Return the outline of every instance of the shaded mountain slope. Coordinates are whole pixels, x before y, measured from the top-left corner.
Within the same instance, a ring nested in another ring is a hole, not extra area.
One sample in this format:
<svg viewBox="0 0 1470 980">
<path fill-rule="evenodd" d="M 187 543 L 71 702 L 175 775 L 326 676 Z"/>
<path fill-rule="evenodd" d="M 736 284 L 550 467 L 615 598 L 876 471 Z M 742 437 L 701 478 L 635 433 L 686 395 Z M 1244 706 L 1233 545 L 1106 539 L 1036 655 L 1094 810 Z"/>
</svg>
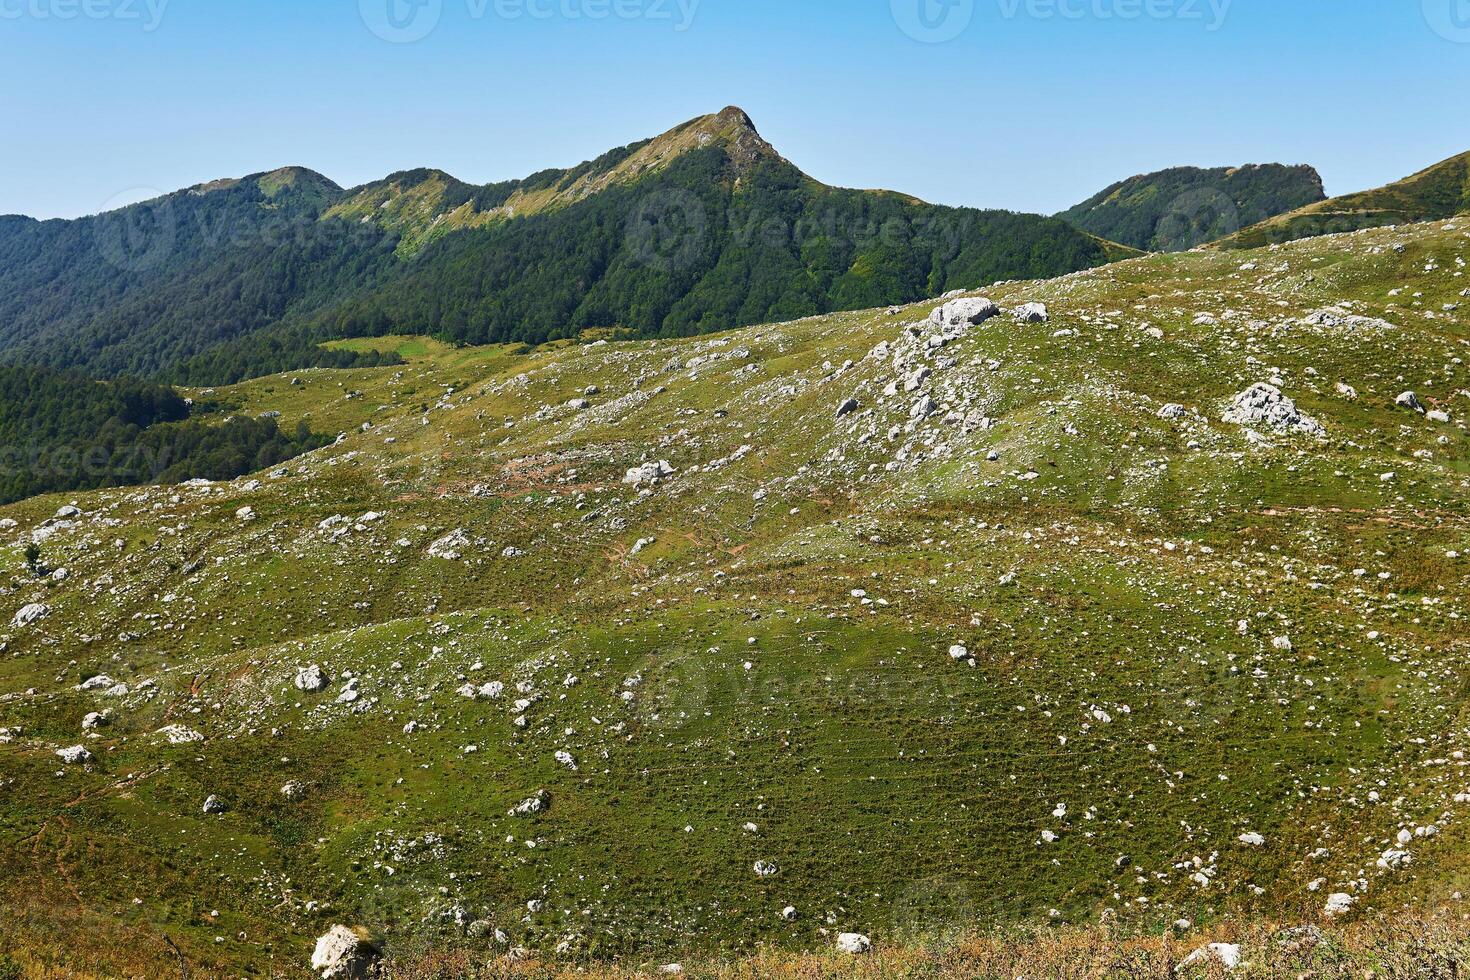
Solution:
<svg viewBox="0 0 1470 980">
<path fill-rule="evenodd" d="M 1182 166 L 1117 182 L 1091 198 L 1056 216 L 1086 231 L 1146 251 L 1183 251 L 1223 236 L 1251 224 L 1324 198 L 1321 176 L 1311 167 L 1268 164 L 1208 169 Z"/>
</svg>

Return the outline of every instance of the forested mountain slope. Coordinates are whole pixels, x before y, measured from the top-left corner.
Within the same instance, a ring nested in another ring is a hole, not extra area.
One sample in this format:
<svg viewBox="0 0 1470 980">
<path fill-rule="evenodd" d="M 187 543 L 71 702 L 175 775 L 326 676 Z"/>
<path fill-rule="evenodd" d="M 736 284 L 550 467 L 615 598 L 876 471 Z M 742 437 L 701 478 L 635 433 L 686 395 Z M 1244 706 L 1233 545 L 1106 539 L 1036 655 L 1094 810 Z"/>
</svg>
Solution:
<svg viewBox="0 0 1470 980">
<path fill-rule="evenodd" d="M 1210 169 L 1179 167 L 1130 178 L 1112 185 L 1057 217 L 1094 234 L 1147 251 L 1182 251 L 1213 240 L 1270 217 L 1324 199 L 1322 180 L 1313 167 L 1275 164 Z"/>
</svg>

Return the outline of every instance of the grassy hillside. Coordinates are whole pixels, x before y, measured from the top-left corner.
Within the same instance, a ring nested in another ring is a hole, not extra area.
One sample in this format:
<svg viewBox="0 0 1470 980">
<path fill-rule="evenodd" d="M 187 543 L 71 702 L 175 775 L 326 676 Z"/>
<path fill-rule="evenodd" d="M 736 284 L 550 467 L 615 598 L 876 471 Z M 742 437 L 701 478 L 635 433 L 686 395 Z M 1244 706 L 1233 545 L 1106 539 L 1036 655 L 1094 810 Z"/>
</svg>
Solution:
<svg viewBox="0 0 1470 980">
<path fill-rule="evenodd" d="M 1045 302 L 1047 323 L 1003 315 L 962 331 L 931 324 L 937 301 L 820 316 L 686 340 L 457 348 L 401 336 L 354 347 L 398 352 L 404 366 L 295 372 L 198 395 L 345 438 L 249 481 L 41 497 L 2 509 L 10 614 L 40 603 L 8 629 L 0 670 L 0 946 L 68 973 L 154 977 L 190 964 L 196 975 L 302 976 L 315 938 L 336 922 L 368 929 L 394 957 L 435 946 L 483 960 L 522 946 L 562 963 L 710 961 L 774 949 L 830 951 L 836 932 L 866 932 L 882 950 L 949 929 L 1098 925 L 1151 936 L 1187 917 L 1180 945 L 1242 937 L 1246 921 L 1318 921 L 1331 894 L 1351 897 L 1348 921 L 1448 903 L 1466 888 L 1465 715 L 1470 477 L 1462 227 L 1437 223 L 1242 253 L 1157 255 L 1047 281 L 995 285 L 986 294 L 1008 309 Z M 1235 416 L 1237 395 L 1266 382 L 1295 403 L 1258 422 Z M 30 542 L 67 577 L 39 582 L 23 568 Z M 303 691 L 294 680 L 315 663 L 327 686 Z M 68 764 L 54 753 L 74 745 L 92 757 Z M 1412 386 L 1426 413 L 1394 404 Z"/>
<path fill-rule="evenodd" d="M 1208 169 L 1182 166 L 1117 182 L 1091 198 L 1056 216 L 1081 229 L 1142 250 L 1166 252 L 1187 250 L 1283 212 L 1325 199 L 1321 178 L 1312 167 L 1266 164 Z"/>
<path fill-rule="evenodd" d="M 1321 201 L 1245 228 L 1217 243 L 1221 248 L 1252 248 L 1309 237 L 1384 226 L 1445 219 L 1470 211 L 1470 153 L 1454 157 L 1398 182 L 1379 188 Z"/>
</svg>

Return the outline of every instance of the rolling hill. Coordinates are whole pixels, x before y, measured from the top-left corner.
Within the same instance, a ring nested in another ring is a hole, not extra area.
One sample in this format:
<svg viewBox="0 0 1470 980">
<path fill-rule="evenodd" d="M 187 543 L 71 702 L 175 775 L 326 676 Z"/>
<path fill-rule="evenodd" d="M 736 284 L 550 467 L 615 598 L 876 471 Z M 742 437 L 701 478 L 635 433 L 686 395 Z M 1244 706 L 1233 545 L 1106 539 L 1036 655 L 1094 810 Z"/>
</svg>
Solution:
<svg viewBox="0 0 1470 980">
<path fill-rule="evenodd" d="M 1112 185 L 1057 217 L 1093 234 L 1146 251 L 1166 252 L 1187 250 L 1273 216 L 1325 199 L 1321 178 L 1312 167 L 1266 164 L 1212 169 L 1181 167 L 1133 177 Z"/>
<path fill-rule="evenodd" d="M 575 167 L 493 185 L 471 186 L 435 169 L 407 172 L 349 191 L 301 167 L 207 184 L 97 217 L 73 221 L 0 220 L 0 359 L 112 376 L 126 373 L 194 383 L 219 383 L 296 367 L 349 365 L 351 357 L 325 353 L 320 342 L 353 336 L 427 332 L 453 342 L 541 342 L 604 327 L 629 336 L 678 336 L 773 320 L 900 302 L 1000 279 L 1061 274 L 1106 263 L 1118 250 L 1055 220 L 1032 215 L 935 207 L 895 193 L 842 190 L 821 185 L 778 156 L 741 111 L 732 107 Z"/>
<path fill-rule="evenodd" d="M 393 961 L 436 953 L 488 976 L 546 976 L 614 963 L 639 976 L 678 958 L 697 976 L 776 976 L 780 952 L 832 951 L 843 932 L 872 938 L 869 962 L 793 961 L 796 976 L 945 976 L 921 958 L 950 941 L 951 976 L 1164 975 L 1203 941 L 1252 942 L 1262 975 L 1411 975 L 1430 933 L 1404 938 L 1405 960 L 1363 949 L 1362 934 L 1448 906 L 1456 941 L 1470 832 L 1465 771 L 1470 522 L 1465 229 L 1436 222 L 1289 244 L 1265 253 L 1206 251 L 1150 256 L 1057 278 L 683 338 L 461 347 L 410 335 L 338 340 L 331 353 L 393 355 L 398 365 L 291 372 L 188 395 L 341 440 L 236 481 L 44 495 L 0 509 L 6 603 L 0 703 L 0 969 L 28 977 L 305 976 L 315 941 L 336 925 L 363 929 Z M 1048 956 L 963 936 L 1027 928 Z"/>
<path fill-rule="evenodd" d="M 1247 227 L 1214 243 L 1221 248 L 1251 248 L 1309 237 L 1384 226 L 1445 219 L 1470 211 L 1470 152 L 1451 158 L 1393 184 L 1317 202 Z"/>
</svg>

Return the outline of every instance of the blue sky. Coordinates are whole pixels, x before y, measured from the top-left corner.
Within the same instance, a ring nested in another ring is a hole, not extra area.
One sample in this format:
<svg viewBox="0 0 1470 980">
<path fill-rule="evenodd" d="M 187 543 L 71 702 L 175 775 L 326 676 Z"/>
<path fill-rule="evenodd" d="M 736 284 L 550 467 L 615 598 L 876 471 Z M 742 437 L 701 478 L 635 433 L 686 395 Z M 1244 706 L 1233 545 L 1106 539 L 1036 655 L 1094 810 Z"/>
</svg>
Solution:
<svg viewBox="0 0 1470 980">
<path fill-rule="evenodd" d="M 770 142 L 809 174 L 833 185 L 900 189 L 934 202 L 1049 212 L 1069 206 L 1122 176 L 1178 164 L 1313 163 L 1333 194 L 1383 183 L 1470 148 L 1470 0 L 231 0 L 0 0 L 0 212 L 70 217 L 214 178 L 300 163 L 349 186 L 414 166 L 436 166 L 476 183 L 574 163 L 731 103 L 745 107 Z"/>
</svg>

